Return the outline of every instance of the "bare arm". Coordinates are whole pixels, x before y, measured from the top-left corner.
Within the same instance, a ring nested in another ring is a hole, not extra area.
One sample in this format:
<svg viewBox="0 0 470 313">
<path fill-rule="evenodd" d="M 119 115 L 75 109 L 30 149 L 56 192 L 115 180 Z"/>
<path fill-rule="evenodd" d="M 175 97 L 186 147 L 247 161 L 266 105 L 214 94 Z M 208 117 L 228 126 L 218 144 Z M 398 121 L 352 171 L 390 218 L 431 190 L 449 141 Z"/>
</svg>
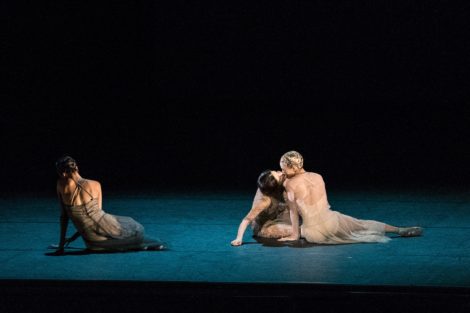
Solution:
<svg viewBox="0 0 470 313">
<path fill-rule="evenodd" d="M 241 222 L 239 226 L 236 239 L 230 243 L 234 246 L 238 246 L 242 245 L 243 236 L 249 224 L 264 210 L 271 204 L 271 200 L 269 197 L 265 196 L 258 190 L 255 196 L 252 207 L 250 211 Z"/>
<path fill-rule="evenodd" d="M 66 246 L 70 243 L 74 241 L 81 236 L 80 232 L 76 231 L 70 238 L 66 239 L 66 241 L 65 246 Z"/>
<path fill-rule="evenodd" d="M 240 224 L 238 230 L 236 239 L 231 242 L 231 245 L 235 246 L 239 246 L 242 244 L 243 236 L 246 230 L 246 229 L 251 222 L 249 219 L 245 218 L 244 218 Z"/>
<path fill-rule="evenodd" d="M 98 198 L 99 208 L 102 209 L 103 209 L 102 204 L 102 191 L 101 184 L 98 182 L 96 182 L 96 186 L 98 194 Z"/>
<path fill-rule="evenodd" d="M 63 203 L 62 197 L 60 192 L 57 187 L 57 193 L 60 206 L 61 213 L 60 214 L 60 236 L 59 243 L 57 251 L 59 253 L 63 252 L 65 243 L 66 243 L 66 238 L 65 238 L 67 230 L 68 225 L 68 221 L 69 219 Z"/>
<path fill-rule="evenodd" d="M 289 209 L 290 218 L 292 226 L 292 232 L 290 236 L 284 237 L 279 239 L 279 241 L 295 241 L 300 238 L 299 223 L 299 215 L 296 202 L 299 192 L 296 187 L 288 182 L 285 187 L 287 194 L 287 202 Z"/>
</svg>

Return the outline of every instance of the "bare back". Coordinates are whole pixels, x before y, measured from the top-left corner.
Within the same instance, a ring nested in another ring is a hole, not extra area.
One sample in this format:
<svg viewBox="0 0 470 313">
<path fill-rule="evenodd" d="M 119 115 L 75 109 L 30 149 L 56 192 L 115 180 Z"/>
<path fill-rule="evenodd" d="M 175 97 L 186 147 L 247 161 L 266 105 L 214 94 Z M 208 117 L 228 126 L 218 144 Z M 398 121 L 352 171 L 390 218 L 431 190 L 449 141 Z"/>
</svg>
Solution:
<svg viewBox="0 0 470 313">
<path fill-rule="evenodd" d="M 284 185 L 286 189 L 289 201 L 295 202 L 298 207 L 310 207 L 314 206 L 322 209 L 331 207 L 328 203 L 326 190 L 325 188 L 325 184 L 321 175 L 311 172 L 304 172 L 306 173 L 299 174 L 292 178 L 286 181 Z"/>
<path fill-rule="evenodd" d="M 63 180 L 59 179 L 57 182 L 57 193 L 62 204 L 67 205 L 81 205 L 87 203 L 91 200 L 96 198 L 99 202 L 99 207 L 102 207 L 101 202 L 102 204 L 101 186 L 99 182 L 92 180 L 79 179 L 76 181 L 72 179 Z"/>
</svg>

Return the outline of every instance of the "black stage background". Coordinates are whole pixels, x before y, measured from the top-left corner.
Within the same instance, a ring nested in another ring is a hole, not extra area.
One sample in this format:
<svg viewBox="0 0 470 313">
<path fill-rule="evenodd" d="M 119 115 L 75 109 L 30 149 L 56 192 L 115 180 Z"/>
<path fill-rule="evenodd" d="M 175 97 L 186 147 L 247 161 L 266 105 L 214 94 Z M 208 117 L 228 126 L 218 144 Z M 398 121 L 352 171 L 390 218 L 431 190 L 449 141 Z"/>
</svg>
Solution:
<svg viewBox="0 0 470 313">
<path fill-rule="evenodd" d="M 277 168 L 281 154 L 295 148 L 305 156 L 305 169 L 322 173 L 329 189 L 351 189 L 465 190 L 470 186 L 469 135 L 470 1 L 313 1 L 141 1 L 9 1 L 0 4 L 2 26 L 0 66 L 3 78 L 0 103 L 0 195 L 32 194 L 34 200 L 43 195 L 54 197 L 56 176 L 53 162 L 64 153 L 77 158 L 82 176 L 102 181 L 104 192 L 177 191 L 187 194 L 201 190 L 219 191 L 255 190 L 256 177 L 266 168 Z M 246 285 L 142 283 L 138 284 L 90 281 L 1 281 L 2 297 L 0 305 L 7 312 L 35 311 L 46 306 L 50 312 L 82 312 L 84 307 L 97 311 L 164 311 L 239 312 L 239 308 L 259 312 L 302 312 L 315 306 L 325 311 L 382 312 L 452 311 L 468 312 L 469 290 L 377 288 L 310 285 Z M 31 263 L 39 262 L 35 250 L 3 250 L 5 263 L 27 252 L 33 255 Z M 461 264 L 460 256 L 451 255 L 455 269 Z"/>
<path fill-rule="evenodd" d="M 233 2 L 141 1 L 106 1 L 90 2 L 65 0 L 61 1 L 8 1 L 1 4 L 1 16 L 6 36 L 2 38 L 2 73 L 8 78 L 2 87 L 1 114 L 2 153 L 0 166 L 2 190 L 9 193 L 47 191 L 53 193 L 55 180 L 54 160 L 66 152 L 79 160 L 83 176 L 100 180 L 106 190 L 146 190 L 254 189 L 257 176 L 264 169 L 277 167 L 281 154 L 294 148 L 304 154 L 306 168 L 323 174 L 329 188 L 389 188 L 412 187 L 467 188 L 470 175 L 468 158 L 469 114 L 469 3 L 456 1 L 240 1 Z"/>
</svg>

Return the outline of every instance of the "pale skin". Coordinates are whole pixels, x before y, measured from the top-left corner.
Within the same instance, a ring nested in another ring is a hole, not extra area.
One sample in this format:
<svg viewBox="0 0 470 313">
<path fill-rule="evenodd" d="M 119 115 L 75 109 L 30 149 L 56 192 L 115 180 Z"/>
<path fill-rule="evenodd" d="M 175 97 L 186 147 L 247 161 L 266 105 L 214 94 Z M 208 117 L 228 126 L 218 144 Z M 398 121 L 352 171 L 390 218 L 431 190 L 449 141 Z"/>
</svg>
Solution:
<svg viewBox="0 0 470 313">
<path fill-rule="evenodd" d="M 287 194 L 287 204 L 289 208 L 289 212 L 292 226 L 292 232 L 290 236 L 283 237 L 277 240 L 282 241 L 295 241 L 299 240 L 300 236 L 299 214 L 296 201 L 299 195 L 303 194 L 308 191 L 301 185 L 295 183 L 295 177 L 302 174 L 307 172 L 302 168 L 295 166 L 289 166 L 281 161 L 280 166 L 283 173 L 287 178 L 283 184 Z M 399 228 L 391 225 L 385 224 L 385 232 L 394 233 L 399 233 Z"/>
<path fill-rule="evenodd" d="M 258 190 L 251 208 L 250 212 L 256 211 L 260 212 L 267 208 L 271 205 L 271 198 L 262 194 L 260 190 Z M 248 218 L 248 214 L 241 222 L 238 229 L 237 236 L 235 240 L 231 241 L 231 246 L 239 246 L 243 244 L 243 236 L 247 228 L 253 220 L 252 218 Z M 281 185 L 285 178 L 282 172 L 278 171 L 271 171 L 271 173 L 276 180 L 277 180 Z"/>
<path fill-rule="evenodd" d="M 242 245 L 243 241 L 243 236 L 247 228 L 253 220 L 246 217 L 241 221 L 241 222 L 238 229 L 237 236 L 235 240 L 231 241 L 231 245 L 234 246 L 238 246 Z M 257 201 L 255 200 L 252 206 L 252 210 L 256 210 L 258 209 L 262 210 L 268 207 L 271 203 L 271 201 L 269 197 L 263 197 Z"/>
<path fill-rule="evenodd" d="M 102 192 L 100 183 L 97 181 L 87 179 L 85 184 L 82 183 L 82 188 L 86 190 L 80 190 L 76 195 L 74 199 L 72 199 L 74 193 L 77 187 L 77 182 L 82 179 L 77 169 L 77 170 L 70 173 L 58 173 L 59 177 L 56 186 L 56 190 L 61 210 L 60 240 L 57 252 L 63 252 L 67 239 L 65 238 L 68 224 L 68 217 L 64 205 L 80 205 L 89 202 L 92 198 L 86 191 L 87 191 L 95 198 L 98 200 L 100 209 L 102 206 Z"/>
</svg>

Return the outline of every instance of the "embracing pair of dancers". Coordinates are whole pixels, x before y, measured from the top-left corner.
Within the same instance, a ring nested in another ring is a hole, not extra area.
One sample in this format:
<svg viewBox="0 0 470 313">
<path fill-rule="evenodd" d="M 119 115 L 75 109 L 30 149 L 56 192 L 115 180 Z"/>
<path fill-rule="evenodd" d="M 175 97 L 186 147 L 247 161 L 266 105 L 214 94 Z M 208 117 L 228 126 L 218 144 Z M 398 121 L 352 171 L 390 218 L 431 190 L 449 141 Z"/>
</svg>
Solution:
<svg viewBox="0 0 470 313">
<path fill-rule="evenodd" d="M 392 240 L 385 233 L 395 233 L 404 237 L 420 236 L 424 230 L 420 227 L 398 227 L 372 220 L 362 220 L 331 210 L 327 197 L 325 185 L 322 176 L 316 173 L 306 171 L 303 167 L 303 158 L 301 154 L 295 151 L 289 151 L 282 156 L 280 162 L 281 171 L 266 170 L 258 178 L 258 188 L 250 211 L 239 225 L 237 237 L 230 243 L 234 246 L 242 245 L 242 238 L 247 227 L 251 225 L 255 237 L 276 238 L 280 241 L 295 241 L 302 237 L 309 242 L 320 244 L 342 244 L 364 242 L 385 242 Z"/>
</svg>

